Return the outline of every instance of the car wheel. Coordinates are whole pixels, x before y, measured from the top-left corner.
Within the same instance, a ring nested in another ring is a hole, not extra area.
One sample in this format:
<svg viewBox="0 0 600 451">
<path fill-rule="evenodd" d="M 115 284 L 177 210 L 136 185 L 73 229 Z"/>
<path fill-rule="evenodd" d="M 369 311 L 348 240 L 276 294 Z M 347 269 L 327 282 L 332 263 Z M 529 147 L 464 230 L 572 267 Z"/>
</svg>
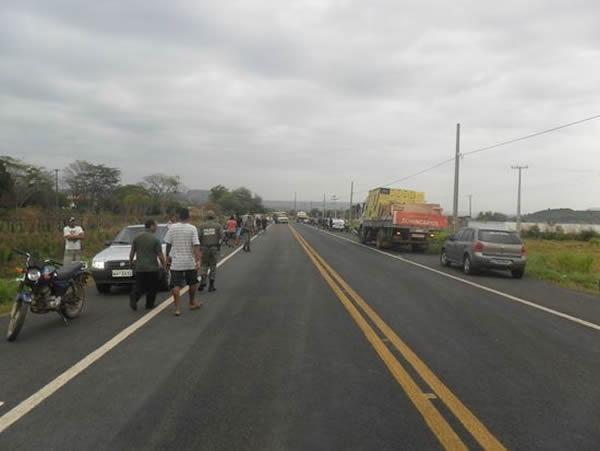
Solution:
<svg viewBox="0 0 600 451">
<path fill-rule="evenodd" d="M 160 286 L 162 291 L 169 291 L 171 288 L 171 275 L 170 271 L 166 271 L 165 270 L 161 276 L 160 282 Z"/>
<path fill-rule="evenodd" d="M 463 270 L 466 275 L 470 275 L 474 274 L 474 269 L 473 269 L 471 260 L 469 256 L 470 255 L 465 255 L 463 262 Z"/>
<path fill-rule="evenodd" d="M 451 266 L 451 263 L 447 256 L 446 251 L 445 249 L 442 249 L 440 257 L 440 262 L 442 266 L 449 267 Z"/>
<path fill-rule="evenodd" d="M 511 273 L 513 278 L 517 279 L 521 279 L 522 278 L 524 274 L 524 270 L 512 270 Z"/>
<path fill-rule="evenodd" d="M 110 293 L 111 285 L 109 284 L 96 284 L 97 291 L 101 294 L 106 294 Z"/>
</svg>

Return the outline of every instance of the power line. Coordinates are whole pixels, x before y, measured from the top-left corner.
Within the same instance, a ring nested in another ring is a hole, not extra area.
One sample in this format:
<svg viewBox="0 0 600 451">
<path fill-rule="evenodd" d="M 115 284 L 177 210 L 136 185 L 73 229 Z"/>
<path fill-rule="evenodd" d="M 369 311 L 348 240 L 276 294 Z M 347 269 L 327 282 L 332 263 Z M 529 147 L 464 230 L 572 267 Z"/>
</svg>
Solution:
<svg viewBox="0 0 600 451">
<path fill-rule="evenodd" d="M 488 146 L 461 153 L 461 157 L 475 154 L 494 149 L 503 146 L 535 137 L 573 126 L 600 118 L 600 114 L 592 116 L 565 124 L 557 126 L 544 130 L 508 140 L 504 141 Z M 455 158 L 453 157 L 441 161 L 431 166 L 424 169 L 383 185 L 382 186 L 386 187 L 409 179 L 428 172 L 455 160 Z M 358 195 L 369 191 L 368 190 L 359 192 Z"/>
<path fill-rule="evenodd" d="M 551 128 L 541 131 L 533 133 L 520 137 L 501 142 L 493 145 L 484 147 L 467 152 L 462 154 L 462 156 L 472 155 L 473 154 L 482 152 L 506 145 L 521 141 L 535 137 L 555 131 L 566 128 L 583 123 L 589 121 L 600 118 L 600 114 L 598 114 L 593 116 Z"/>
</svg>

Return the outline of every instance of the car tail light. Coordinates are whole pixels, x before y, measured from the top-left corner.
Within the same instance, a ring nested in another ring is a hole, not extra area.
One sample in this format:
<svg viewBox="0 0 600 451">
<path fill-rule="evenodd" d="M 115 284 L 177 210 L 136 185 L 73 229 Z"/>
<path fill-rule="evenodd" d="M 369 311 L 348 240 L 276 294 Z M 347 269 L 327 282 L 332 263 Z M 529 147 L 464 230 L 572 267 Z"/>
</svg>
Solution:
<svg viewBox="0 0 600 451">
<path fill-rule="evenodd" d="M 525 245 L 522 245 L 521 251 L 522 255 L 526 255 L 527 254 L 527 250 Z"/>
<path fill-rule="evenodd" d="M 484 244 L 478 241 L 474 244 L 474 248 L 473 248 L 475 252 L 483 252 L 484 248 Z"/>
</svg>

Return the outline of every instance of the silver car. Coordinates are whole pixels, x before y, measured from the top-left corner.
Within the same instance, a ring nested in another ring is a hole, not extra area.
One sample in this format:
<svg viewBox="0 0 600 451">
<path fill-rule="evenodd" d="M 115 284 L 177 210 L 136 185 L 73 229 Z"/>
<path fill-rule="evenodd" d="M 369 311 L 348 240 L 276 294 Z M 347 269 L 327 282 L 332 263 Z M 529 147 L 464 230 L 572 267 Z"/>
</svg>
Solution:
<svg viewBox="0 0 600 451">
<path fill-rule="evenodd" d="M 441 251 L 440 261 L 443 266 L 450 266 L 454 264 L 461 265 L 466 274 L 472 274 L 484 269 L 502 269 L 509 270 L 514 278 L 522 278 L 526 267 L 527 259 L 525 246 L 517 233 L 511 231 L 469 227 L 460 230 L 445 242 Z"/>
<path fill-rule="evenodd" d="M 106 243 L 107 247 L 95 256 L 92 261 L 91 273 L 99 293 L 109 293 L 112 286 L 116 286 L 133 285 L 135 281 L 135 267 L 130 266 L 129 261 L 129 256 L 133 239 L 145 230 L 144 225 L 132 225 L 126 227 L 121 230 L 114 240 Z M 163 247 L 163 253 L 167 249 L 164 240 L 168 226 L 165 224 L 159 224 L 157 228 L 156 236 L 160 239 Z M 161 288 L 166 291 L 169 288 L 170 276 L 169 272 L 162 269 L 160 270 L 161 284 Z"/>
</svg>

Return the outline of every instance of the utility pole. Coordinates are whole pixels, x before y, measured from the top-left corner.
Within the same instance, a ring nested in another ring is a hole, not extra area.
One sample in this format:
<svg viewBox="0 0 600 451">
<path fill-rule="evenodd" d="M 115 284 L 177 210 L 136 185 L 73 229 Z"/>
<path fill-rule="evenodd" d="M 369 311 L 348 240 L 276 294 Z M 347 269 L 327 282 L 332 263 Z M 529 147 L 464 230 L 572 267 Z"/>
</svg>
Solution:
<svg viewBox="0 0 600 451">
<path fill-rule="evenodd" d="M 521 229 L 521 199 L 522 177 L 522 169 L 528 169 L 528 165 L 515 165 L 511 168 L 518 170 L 518 189 L 517 212 L 517 226 L 516 224 L 517 231 L 520 235 Z"/>
<path fill-rule="evenodd" d="M 59 169 L 54 169 L 55 175 L 55 201 L 56 217 L 58 221 L 59 213 L 59 202 L 58 183 L 58 179 Z"/>
<path fill-rule="evenodd" d="M 294 212 L 297 213 L 297 199 L 296 192 L 294 192 Z"/>
<path fill-rule="evenodd" d="M 331 199 L 334 203 L 334 216 L 337 220 L 337 201 L 338 199 L 336 195 L 332 195 L 331 198 Z"/>
<path fill-rule="evenodd" d="M 353 217 L 353 191 L 354 183 L 355 182 L 351 181 L 350 198 L 350 207 L 349 216 L 349 220 L 352 221 Z"/>
<path fill-rule="evenodd" d="M 459 186 L 460 162 L 460 123 L 457 123 L 456 130 L 456 142 L 455 165 L 454 192 L 453 207 L 453 232 L 456 232 L 458 227 L 458 208 Z"/>
<path fill-rule="evenodd" d="M 326 208 L 326 195 L 324 192 L 323 197 L 323 201 L 322 212 L 323 210 L 322 216 L 323 220 L 325 218 Z"/>
<path fill-rule="evenodd" d="M 472 219 L 472 194 L 467 195 L 467 196 L 469 200 L 469 219 Z"/>
</svg>

